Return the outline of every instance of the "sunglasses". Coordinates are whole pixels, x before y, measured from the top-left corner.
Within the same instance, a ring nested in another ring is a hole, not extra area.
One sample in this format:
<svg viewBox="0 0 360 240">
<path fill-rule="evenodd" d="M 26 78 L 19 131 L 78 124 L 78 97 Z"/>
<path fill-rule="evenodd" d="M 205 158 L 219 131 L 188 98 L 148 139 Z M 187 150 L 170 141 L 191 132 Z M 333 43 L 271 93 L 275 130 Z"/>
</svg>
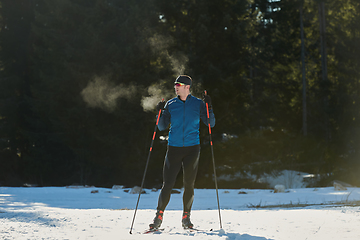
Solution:
<svg viewBox="0 0 360 240">
<path fill-rule="evenodd" d="M 177 83 L 174 84 L 174 86 L 179 86 L 177 87 L 183 86 L 187 85 L 186 84 L 177 82 Z"/>
</svg>

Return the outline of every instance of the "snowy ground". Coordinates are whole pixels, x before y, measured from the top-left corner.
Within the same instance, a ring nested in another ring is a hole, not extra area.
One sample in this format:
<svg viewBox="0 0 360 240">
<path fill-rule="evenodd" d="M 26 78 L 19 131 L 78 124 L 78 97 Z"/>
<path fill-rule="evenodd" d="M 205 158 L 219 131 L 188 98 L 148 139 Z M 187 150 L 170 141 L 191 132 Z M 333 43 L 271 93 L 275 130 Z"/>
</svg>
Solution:
<svg viewBox="0 0 360 240">
<path fill-rule="evenodd" d="M 345 191 L 336 191 L 332 188 L 306 189 L 290 189 L 288 193 L 274 193 L 269 190 L 219 190 L 223 230 L 220 229 L 215 190 L 197 189 L 191 218 L 196 227 L 206 231 L 194 232 L 189 232 L 181 228 L 182 203 L 182 194 L 173 194 L 164 217 L 163 226 L 165 230 L 158 234 L 141 234 L 153 219 L 157 202 L 158 192 L 149 191 L 141 196 L 132 236 L 129 232 L 138 195 L 126 193 L 123 188 L 116 190 L 101 188 L 82 188 L 78 189 L 61 187 L 29 188 L 16 188 L 0 187 L 0 239 L 154 239 L 199 239 L 262 240 L 269 239 L 274 240 L 337 239 L 360 239 L 360 209 L 359 205 L 360 197 L 360 188 L 350 188 Z M 99 192 L 90 193 L 95 190 Z"/>
</svg>

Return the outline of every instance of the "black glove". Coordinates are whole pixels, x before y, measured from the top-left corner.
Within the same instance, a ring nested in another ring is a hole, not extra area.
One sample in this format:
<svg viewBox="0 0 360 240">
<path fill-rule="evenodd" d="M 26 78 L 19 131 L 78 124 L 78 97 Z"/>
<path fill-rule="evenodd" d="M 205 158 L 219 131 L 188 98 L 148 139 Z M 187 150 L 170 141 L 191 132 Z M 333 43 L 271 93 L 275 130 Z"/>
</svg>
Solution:
<svg viewBox="0 0 360 240">
<path fill-rule="evenodd" d="M 160 101 L 157 105 L 156 107 L 157 111 L 164 110 L 165 104 L 166 104 L 165 101 Z"/>
<path fill-rule="evenodd" d="M 211 99 L 209 95 L 205 95 L 204 93 L 203 97 L 203 101 L 208 104 L 208 109 L 211 110 L 212 108 Z"/>
</svg>

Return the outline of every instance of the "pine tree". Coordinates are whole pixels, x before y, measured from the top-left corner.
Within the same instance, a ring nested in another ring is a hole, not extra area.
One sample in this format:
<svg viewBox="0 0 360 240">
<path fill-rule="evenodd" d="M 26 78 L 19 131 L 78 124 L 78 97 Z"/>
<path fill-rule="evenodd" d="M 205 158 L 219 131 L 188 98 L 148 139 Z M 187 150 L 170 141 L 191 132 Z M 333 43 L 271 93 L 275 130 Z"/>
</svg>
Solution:
<svg viewBox="0 0 360 240">
<path fill-rule="evenodd" d="M 153 36 L 153 30 L 160 21 L 150 1 L 137 2 L 94 0 L 90 1 L 70 0 L 39 1 L 36 10 L 36 21 L 33 28 L 34 38 L 34 81 L 32 86 L 33 100 L 38 119 L 36 125 L 43 127 L 33 133 L 33 141 L 38 143 L 38 150 L 43 149 L 42 157 L 43 161 L 53 155 L 47 181 L 51 181 L 51 172 L 66 173 L 59 181 L 61 184 L 75 182 L 86 184 L 94 183 L 103 184 L 112 184 L 116 181 L 128 181 L 133 178 L 128 174 L 141 163 L 145 142 L 139 139 L 140 134 L 147 132 L 147 124 L 153 121 L 153 117 L 143 111 L 140 104 L 142 89 L 159 80 L 155 74 L 159 66 L 152 64 L 156 58 L 150 51 L 149 38 Z M 34 149 L 33 153 L 40 153 Z"/>
<path fill-rule="evenodd" d="M 0 61 L 1 65 L 0 70 L 0 151 L 1 158 L 0 175 L 0 180 L 10 185 L 20 185 L 22 180 L 21 176 L 24 170 L 23 165 L 24 160 L 23 157 L 29 146 L 29 143 L 26 134 L 28 124 L 25 120 L 27 116 L 31 114 L 29 110 L 29 102 L 26 100 L 29 95 L 29 83 L 30 69 L 29 54 L 31 51 L 30 28 L 30 24 L 33 20 L 32 6 L 31 2 L 15 0 L 1 0 L 0 4 L 1 27 L 0 34 L 0 43 L 1 47 L 0 54 Z"/>
</svg>

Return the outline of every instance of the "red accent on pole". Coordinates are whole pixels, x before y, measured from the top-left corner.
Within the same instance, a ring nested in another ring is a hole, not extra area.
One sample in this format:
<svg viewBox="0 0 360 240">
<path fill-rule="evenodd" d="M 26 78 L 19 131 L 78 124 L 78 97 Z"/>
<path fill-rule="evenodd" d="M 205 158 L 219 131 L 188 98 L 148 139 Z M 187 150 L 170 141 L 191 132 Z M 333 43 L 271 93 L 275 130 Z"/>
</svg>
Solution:
<svg viewBox="0 0 360 240">
<path fill-rule="evenodd" d="M 160 118 L 161 110 L 160 108 L 158 115 L 159 117 L 158 116 L 156 124 L 157 126 Z M 163 100 L 164 100 L 164 99 L 163 98 Z"/>
<path fill-rule="evenodd" d="M 209 115 L 208 104 L 207 102 L 206 104 L 207 114 L 207 118 L 210 119 Z M 211 129 L 210 122 L 208 122 L 209 132 L 210 135 L 211 133 Z M 205 93 L 206 95 L 206 90 Z"/>
<path fill-rule="evenodd" d="M 206 103 L 207 112 L 207 116 L 209 119 L 209 112 L 208 107 L 208 103 Z"/>
</svg>

